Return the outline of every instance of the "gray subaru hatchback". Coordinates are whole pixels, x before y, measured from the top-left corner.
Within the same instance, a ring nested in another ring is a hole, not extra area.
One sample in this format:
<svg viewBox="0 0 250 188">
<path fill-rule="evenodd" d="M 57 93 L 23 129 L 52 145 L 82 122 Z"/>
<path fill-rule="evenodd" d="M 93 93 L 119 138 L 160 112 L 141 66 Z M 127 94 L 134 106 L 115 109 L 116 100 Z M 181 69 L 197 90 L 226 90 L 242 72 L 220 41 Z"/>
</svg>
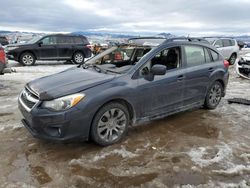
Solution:
<svg viewBox="0 0 250 188">
<path fill-rule="evenodd" d="M 225 92 L 229 77 L 228 68 L 229 64 L 215 48 L 200 39 L 192 38 L 183 38 L 161 39 L 157 38 L 157 43 L 149 42 L 141 42 L 142 38 L 130 40 L 128 44 L 113 47 L 92 58 L 84 64 L 69 69 L 59 73 L 32 81 L 26 85 L 18 100 L 20 110 L 25 118 L 22 121 L 24 125 L 34 137 L 49 140 L 60 141 L 86 140 L 90 139 L 100 145 L 105 146 L 118 142 L 126 135 L 129 125 L 133 125 L 147 121 L 165 117 L 175 113 L 202 106 L 208 109 L 212 109 L 216 108 Z M 139 39 L 140 43 L 136 43 Z"/>
</svg>

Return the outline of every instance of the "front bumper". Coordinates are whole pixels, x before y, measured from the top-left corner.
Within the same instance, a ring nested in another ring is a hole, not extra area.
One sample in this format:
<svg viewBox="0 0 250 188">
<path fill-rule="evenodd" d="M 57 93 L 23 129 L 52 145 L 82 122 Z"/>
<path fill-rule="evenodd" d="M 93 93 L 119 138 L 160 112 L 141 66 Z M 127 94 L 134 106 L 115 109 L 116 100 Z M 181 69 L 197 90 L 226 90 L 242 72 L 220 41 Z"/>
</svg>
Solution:
<svg viewBox="0 0 250 188">
<path fill-rule="evenodd" d="M 24 125 L 33 136 L 40 139 L 52 141 L 66 142 L 73 141 L 79 141 L 88 140 L 91 123 L 92 119 L 88 113 L 83 113 L 79 110 L 77 108 L 73 108 L 66 111 L 60 112 L 53 112 L 49 110 L 39 108 L 37 104 L 32 110 L 28 112 L 23 106 L 19 97 L 18 104 L 19 108 L 24 118 L 22 122 Z"/>
</svg>

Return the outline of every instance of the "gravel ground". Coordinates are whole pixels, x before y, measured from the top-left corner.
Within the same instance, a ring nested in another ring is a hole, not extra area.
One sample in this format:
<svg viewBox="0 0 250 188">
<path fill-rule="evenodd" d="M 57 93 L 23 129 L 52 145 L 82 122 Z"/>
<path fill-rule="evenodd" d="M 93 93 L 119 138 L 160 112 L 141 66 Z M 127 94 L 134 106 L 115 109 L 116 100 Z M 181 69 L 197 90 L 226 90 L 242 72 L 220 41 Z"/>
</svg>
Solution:
<svg viewBox="0 0 250 188">
<path fill-rule="evenodd" d="M 147 124 L 131 128 L 127 136 L 123 142 L 105 148 L 97 146 L 90 142 L 66 144 L 57 144 L 34 139 L 22 125 L 20 121 L 22 117 L 17 108 L 17 98 L 23 87 L 28 81 L 72 67 L 73 65 L 54 62 L 50 63 L 39 63 L 32 67 L 23 67 L 12 61 L 8 65 L 16 69 L 16 73 L 6 74 L 0 77 L 0 183 L 0 187 L 138 187 L 183 187 L 187 188 L 194 187 L 250 187 L 250 107 L 238 104 L 227 104 L 227 98 L 240 97 L 250 99 L 250 81 L 238 78 L 231 66 L 230 71 L 230 79 L 226 95 L 216 110 L 208 111 L 203 109 L 199 109 L 178 114 L 158 121 L 154 121 Z"/>
</svg>

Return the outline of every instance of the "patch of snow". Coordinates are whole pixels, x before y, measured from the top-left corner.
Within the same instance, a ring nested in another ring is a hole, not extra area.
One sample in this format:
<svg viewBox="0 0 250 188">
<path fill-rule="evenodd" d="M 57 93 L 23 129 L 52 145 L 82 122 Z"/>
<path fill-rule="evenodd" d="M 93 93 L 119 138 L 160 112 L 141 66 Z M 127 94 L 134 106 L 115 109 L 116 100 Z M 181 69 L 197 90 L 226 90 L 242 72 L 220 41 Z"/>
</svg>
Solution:
<svg viewBox="0 0 250 188">
<path fill-rule="evenodd" d="M 232 157 L 232 149 L 226 144 L 221 145 L 215 146 L 218 150 L 217 154 L 212 158 L 208 159 L 203 157 L 208 154 L 207 149 L 211 149 L 210 148 L 200 147 L 196 149 L 191 149 L 187 154 L 190 156 L 192 161 L 197 165 L 201 167 L 201 168 L 206 167 L 215 163 L 219 163 L 223 161 L 227 160 Z"/>
<path fill-rule="evenodd" d="M 205 184 L 195 185 L 189 185 L 191 184 L 179 186 L 175 186 L 173 187 L 188 188 L 211 188 L 215 187 L 226 188 L 248 188 L 250 187 L 247 181 L 245 180 L 243 180 L 238 183 L 231 183 L 217 182 L 213 182 L 210 180 L 209 182 Z"/>
<path fill-rule="evenodd" d="M 94 162 L 104 159 L 109 156 L 112 155 L 119 155 L 123 158 L 133 158 L 138 156 L 138 155 L 126 150 L 123 146 L 121 149 L 116 149 L 112 151 L 98 155 L 96 155 L 93 159 Z"/>
<path fill-rule="evenodd" d="M 245 172 L 248 173 L 250 172 L 250 165 L 244 166 L 246 165 L 236 165 L 232 168 L 231 168 L 224 170 L 213 170 L 213 172 L 218 174 L 228 176 L 241 175 L 245 173 Z"/>
<path fill-rule="evenodd" d="M 14 123 L 16 124 L 12 123 L 14 124 L 5 124 L 1 125 L 0 130 L 1 131 L 3 131 L 8 128 L 9 129 L 14 129 L 19 128 L 24 126 L 20 123 Z"/>
</svg>

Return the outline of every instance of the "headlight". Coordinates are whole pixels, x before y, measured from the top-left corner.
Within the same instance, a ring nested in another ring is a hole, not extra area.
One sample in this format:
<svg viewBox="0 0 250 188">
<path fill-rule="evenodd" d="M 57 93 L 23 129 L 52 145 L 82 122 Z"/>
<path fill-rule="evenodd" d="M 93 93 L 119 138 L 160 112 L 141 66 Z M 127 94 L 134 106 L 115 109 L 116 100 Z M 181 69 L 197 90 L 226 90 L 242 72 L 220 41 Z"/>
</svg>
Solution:
<svg viewBox="0 0 250 188">
<path fill-rule="evenodd" d="M 68 109 L 74 106 L 80 102 L 85 96 L 84 94 L 72 94 L 74 95 L 70 95 L 59 98 L 49 101 L 44 101 L 42 105 L 43 108 L 51 109 L 57 111 L 67 110 Z"/>
<path fill-rule="evenodd" d="M 9 51 L 14 50 L 20 47 L 6 47 L 6 51 Z"/>
</svg>

